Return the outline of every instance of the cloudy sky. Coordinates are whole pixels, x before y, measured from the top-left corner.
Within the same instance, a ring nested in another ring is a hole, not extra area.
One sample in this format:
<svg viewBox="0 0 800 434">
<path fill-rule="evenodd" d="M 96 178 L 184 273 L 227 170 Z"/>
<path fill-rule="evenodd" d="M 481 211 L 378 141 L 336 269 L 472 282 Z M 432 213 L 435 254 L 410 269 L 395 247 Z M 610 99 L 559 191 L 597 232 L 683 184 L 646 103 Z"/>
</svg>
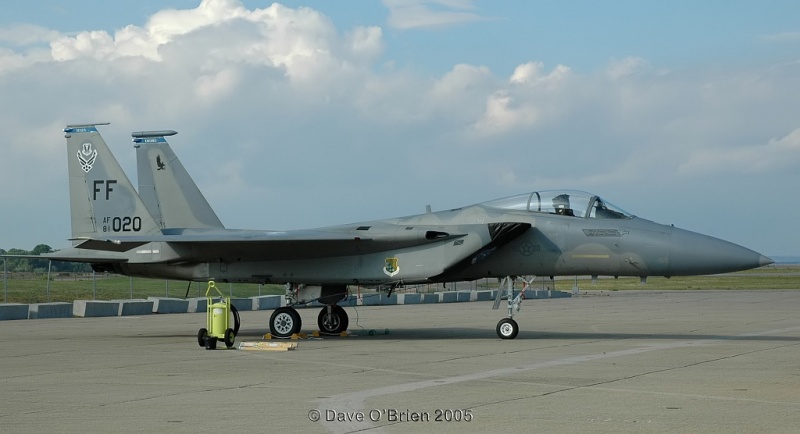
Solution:
<svg viewBox="0 0 800 434">
<path fill-rule="evenodd" d="M 329 1 L 180 0 L 100 1 L 13 0 L 3 4 L 0 27 L 0 248 L 67 247 L 70 228 L 63 127 L 69 123 L 112 122 L 100 130 L 135 184 L 135 155 L 129 132 L 146 129 L 173 129 L 180 132 L 169 141 L 228 228 L 289 229 L 321 226 L 421 213 L 429 203 L 437 211 L 534 190 L 570 188 L 590 191 L 639 216 L 726 239 L 770 255 L 800 255 L 800 3 L 793 1 L 680 1 L 662 2 L 403 0 L 333 2 Z"/>
</svg>

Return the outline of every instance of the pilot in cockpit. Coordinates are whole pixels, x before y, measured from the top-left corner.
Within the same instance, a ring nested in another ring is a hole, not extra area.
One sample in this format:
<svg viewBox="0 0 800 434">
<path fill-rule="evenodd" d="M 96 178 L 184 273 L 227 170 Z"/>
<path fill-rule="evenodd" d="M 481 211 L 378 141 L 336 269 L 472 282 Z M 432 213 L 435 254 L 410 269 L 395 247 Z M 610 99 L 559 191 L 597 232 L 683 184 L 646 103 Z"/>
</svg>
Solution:
<svg viewBox="0 0 800 434">
<path fill-rule="evenodd" d="M 574 216 L 574 211 L 570 208 L 569 195 L 567 194 L 560 194 L 552 199 L 553 206 L 557 215 Z"/>
<path fill-rule="evenodd" d="M 625 216 L 621 213 L 607 208 L 605 204 L 598 198 L 595 203 L 595 211 L 594 216 L 599 219 L 620 219 Z"/>
</svg>

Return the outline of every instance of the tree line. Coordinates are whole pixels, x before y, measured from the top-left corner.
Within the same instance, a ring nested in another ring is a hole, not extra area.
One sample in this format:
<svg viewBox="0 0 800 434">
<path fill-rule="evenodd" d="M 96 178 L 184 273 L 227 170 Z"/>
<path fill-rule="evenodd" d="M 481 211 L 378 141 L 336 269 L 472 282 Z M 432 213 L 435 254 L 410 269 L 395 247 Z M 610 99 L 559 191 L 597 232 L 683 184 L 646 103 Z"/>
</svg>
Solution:
<svg viewBox="0 0 800 434">
<path fill-rule="evenodd" d="M 2 258 L 5 262 L 6 271 L 10 273 L 17 272 L 47 272 L 50 260 L 44 259 L 13 257 L 8 257 Z M 52 261 L 51 272 L 76 272 L 83 273 L 92 271 L 90 265 L 86 263 L 56 261 Z M 53 253 L 54 251 L 49 245 L 43 244 L 39 244 L 30 251 L 14 248 L 7 250 L 0 248 L 0 255 L 33 255 L 37 256 L 46 253 Z"/>
</svg>

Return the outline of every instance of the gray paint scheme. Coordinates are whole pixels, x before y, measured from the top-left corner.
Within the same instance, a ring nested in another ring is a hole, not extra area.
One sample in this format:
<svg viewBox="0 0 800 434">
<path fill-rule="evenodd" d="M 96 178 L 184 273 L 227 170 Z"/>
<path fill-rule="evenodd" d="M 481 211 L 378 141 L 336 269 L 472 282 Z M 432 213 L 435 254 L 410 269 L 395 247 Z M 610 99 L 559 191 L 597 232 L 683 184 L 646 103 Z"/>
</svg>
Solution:
<svg viewBox="0 0 800 434">
<path fill-rule="evenodd" d="M 178 134 L 174 131 L 139 132 L 132 133 L 137 155 L 138 191 L 147 208 L 162 228 L 223 228 L 224 226 L 167 142 L 165 137 Z"/>
<path fill-rule="evenodd" d="M 755 251 L 726 241 L 632 216 L 597 196 L 579 191 L 538 191 L 455 209 L 404 217 L 304 230 L 278 231 L 225 229 L 166 141 L 175 131 L 135 132 L 141 198 L 116 161 L 94 125 L 71 125 L 66 128 L 73 246 L 44 257 L 92 263 L 93 269 L 135 276 L 196 281 L 287 283 L 287 307 L 276 309 L 270 320 L 270 331 L 283 338 L 300 331 L 301 318 L 290 305 L 315 301 L 325 304 L 318 318 L 319 329 L 335 334 L 347 329 L 347 313 L 337 305 L 346 295 L 346 285 L 361 285 L 390 290 L 401 285 L 472 280 L 488 277 L 508 277 L 506 291 L 498 291 L 497 307 L 504 292 L 508 298 L 508 316 L 497 324 L 497 334 L 504 339 L 514 339 L 519 329 L 512 317 L 521 300 L 513 291 L 513 277 L 536 275 L 673 276 L 721 273 L 756 268 L 773 262 Z"/>
<path fill-rule="evenodd" d="M 73 231 L 72 237 L 81 241 L 77 248 L 49 255 L 54 259 L 61 258 L 109 265 L 109 269 L 125 275 L 203 281 L 317 284 L 356 284 L 389 287 L 403 283 L 412 284 L 509 276 L 548 275 L 677 276 L 737 271 L 769 264 L 771 260 L 751 250 L 725 241 L 621 213 L 612 218 L 591 217 L 593 211 L 575 210 L 568 215 L 559 215 L 558 198 L 584 196 L 582 204 L 593 206 L 603 199 L 581 192 L 538 192 L 539 202 L 547 202 L 546 194 L 553 196 L 552 209 L 528 205 L 507 205 L 513 197 L 457 209 L 383 220 L 295 231 L 226 230 L 166 142 L 139 145 L 139 173 L 145 175 L 139 185 L 154 190 L 155 203 L 162 209 L 162 225 L 157 222 L 134 189 L 94 126 L 68 126 L 67 137 Z M 491 226 L 513 225 L 526 226 L 500 245 L 487 247 L 494 241 Z M 85 150 L 87 142 L 97 155 L 89 172 L 82 169 L 77 154 Z M 162 153 L 167 168 L 165 182 L 153 181 L 158 174 L 151 162 L 155 153 Z M 399 269 L 394 274 L 384 270 L 388 260 L 396 260 Z M 128 220 L 141 223 L 124 226 Z M 138 137 L 154 137 L 138 132 Z"/>
</svg>

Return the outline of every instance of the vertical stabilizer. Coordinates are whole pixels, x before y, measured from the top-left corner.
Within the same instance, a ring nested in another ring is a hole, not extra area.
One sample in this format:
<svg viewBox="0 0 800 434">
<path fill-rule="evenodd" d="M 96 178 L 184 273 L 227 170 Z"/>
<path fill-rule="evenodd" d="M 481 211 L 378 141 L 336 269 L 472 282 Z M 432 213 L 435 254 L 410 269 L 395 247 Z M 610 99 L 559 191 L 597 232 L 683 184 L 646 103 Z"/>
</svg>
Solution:
<svg viewBox="0 0 800 434">
<path fill-rule="evenodd" d="M 107 123 L 68 125 L 64 130 L 67 141 L 67 149 L 72 229 L 72 238 L 107 238 L 115 236 L 152 234 L 161 232 L 155 221 L 146 208 L 126 175 L 97 130 L 96 125 L 107 125 Z"/>
<path fill-rule="evenodd" d="M 174 131 L 145 131 L 132 133 L 136 149 L 139 193 L 145 204 L 162 228 L 223 228 L 223 225 L 195 183 L 171 148 L 165 137 L 178 134 Z"/>
</svg>

